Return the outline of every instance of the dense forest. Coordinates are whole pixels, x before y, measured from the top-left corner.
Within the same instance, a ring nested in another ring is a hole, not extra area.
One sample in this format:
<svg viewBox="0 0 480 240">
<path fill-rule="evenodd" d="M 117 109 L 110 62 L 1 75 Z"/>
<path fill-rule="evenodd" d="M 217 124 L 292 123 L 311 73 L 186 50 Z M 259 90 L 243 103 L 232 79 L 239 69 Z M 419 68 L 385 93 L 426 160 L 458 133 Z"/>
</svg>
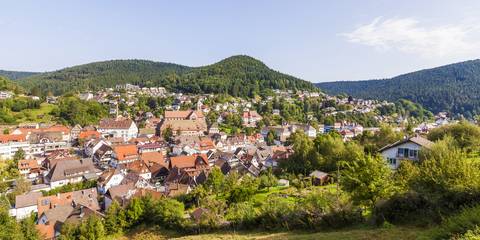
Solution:
<svg viewBox="0 0 480 240">
<path fill-rule="evenodd" d="M 20 79 L 15 82 L 28 89 L 36 86 L 44 91 L 48 90 L 55 95 L 61 95 L 69 91 L 76 91 L 95 90 L 107 87 L 115 87 L 115 85 L 129 83 L 138 85 L 142 87 L 163 86 L 169 91 L 195 93 L 226 93 L 236 96 L 256 95 L 264 89 L 284 88 L 304 90 L 317 90 L 312 83 L 269 69 L 264 63 L 248 56 L 233 56 L 214 64 L 202 67 L 190 67 L 169 63 L 156 62 L 143 60 L 116 60 L 92 63 L 41 74 Z"/>
<path fill-rule="evenodd" d="M 30 72 L 18 71 L 14 71 L 0 70 L 0 76 L 6 77 L 7 78 L 11 80 L 15 80 L 19 79 L 24 78 L 35 75 L 40 74 L 39 72 Z"/>
<path fill-rule="evenodd" d="M 359 81 L 347 81 L 316 83 L 315 85 L 320 88 L 326 90 L 328 94 L 338 94 L 347 93 L 352 95 L 357 98 L 370 99 L 385 100 L 393 102 L 399 99 L 404 99 L 421 104 L 424 108 L 436 113 L 443 111 L 449 111 L 456 113 L 465 114 L 474 116 L 480 114 L 480 60 L 473 60 L 419 71 L 398 76 L 390 79 Z"/>
<path fill-rule="evenodd" d="M 14 82 L 13 82 L 6 77 L 4 77 L 0 75 L 0 91 L 13 92 L 17 94 L 23 92 L 23 89 Z"/>
<path fill-rule="evenodd" d="M 25 88 L 30 89 L 35 86 L 39 87 L 42 91 L 48 90 L 55 95 L 61 95 L 71 90 L 76 91 L 95 90 L 107 87 L 115 87 L 115 85 L 129 83 L 143 86 L 151 81 L 167 75 L 182 75 L 186 73 L 191 72 L 193 68 L 170 63 L 166 63 L 143 60 L 111 60 L 113 61 L 96 62 L 72 67 L 52 72 L 49 72 L 17 80 L 16 82 Z"/>
</svg>

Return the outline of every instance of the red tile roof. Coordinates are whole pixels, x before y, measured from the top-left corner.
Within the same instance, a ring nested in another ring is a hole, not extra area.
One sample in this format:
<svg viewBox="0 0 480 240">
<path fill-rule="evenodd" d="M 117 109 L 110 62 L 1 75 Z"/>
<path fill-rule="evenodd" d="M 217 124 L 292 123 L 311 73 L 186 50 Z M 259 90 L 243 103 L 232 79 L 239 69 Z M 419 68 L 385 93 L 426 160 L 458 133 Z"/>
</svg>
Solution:
<svg viewBox="0 0 480 240">
<path fill-rule="evenodd" d="M 16 135 L 0 135 L 0 143 L 4 143 L 15 142 L 26 142 L 26 138 L 27 134 L 20 134 Z"/>
<path fill-rule="evenodd" d="M 93 134 L 97 135 L 96 136 L 96 137 L 100 137 L 101 134 L 99 132 L 95 131 L 84 131 L 86 132 L 82 132 L 79 136 L 78 138 L 80 138 L 84 139 L 84 138 Z"/>
<path fill-rule="evenodd" d="M 119 146 L 114 148 L 115 153 L 116 152 L 118 160 L 121 161 L 126 160 L 139 158 L 138 157 L 137 147 L 134 145 L 127 145 L 125 146 Z"/>
</svg>

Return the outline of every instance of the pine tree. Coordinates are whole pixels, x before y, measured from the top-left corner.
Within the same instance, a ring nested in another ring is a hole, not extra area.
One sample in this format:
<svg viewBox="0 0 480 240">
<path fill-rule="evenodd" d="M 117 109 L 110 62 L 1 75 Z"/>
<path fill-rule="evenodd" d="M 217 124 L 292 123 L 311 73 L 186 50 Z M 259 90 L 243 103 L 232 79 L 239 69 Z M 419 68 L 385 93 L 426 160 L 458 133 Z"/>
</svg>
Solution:
<svg viewBox="0 0 480 240">
<path fill-rule="evenodd" d="M 118 215 L 121 210 L 121 208 L 119 204 L 115 199 L 110 205 L 107 211 L 106 210 L 105 218 L 104 223 L 105 221 L 105 228 L 107 232 L 107 233 L 111 234 L 112 233 L 117 232 L 120 224 L 119 223 Z"/>
</svg>

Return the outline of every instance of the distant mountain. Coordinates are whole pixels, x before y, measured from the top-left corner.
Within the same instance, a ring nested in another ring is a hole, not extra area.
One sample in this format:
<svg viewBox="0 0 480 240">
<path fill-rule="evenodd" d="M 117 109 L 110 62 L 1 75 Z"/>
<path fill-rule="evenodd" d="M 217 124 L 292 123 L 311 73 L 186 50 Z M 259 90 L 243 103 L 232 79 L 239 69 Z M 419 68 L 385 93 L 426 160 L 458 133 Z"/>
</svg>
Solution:
<svg viewBox="0 0 480 240">
<path fill-rule="evenodd" d="M 345 93 L 353 96 L 357 98 L 395 101 L 402 98 L 416 103 L 420 103 L 424 108 L 436 113 L 443 111 L 450 111 L 454 113 L 463 113 L 476 115 L 480 113 L 480 60 L 472 60 L 414 72 L 387 79 L 360 81 L 347 81 L 316 83 L 315 85 L 320 88 L 325 90 L 329 94 L 340 94 Z"/>
<path fill-rule="evenodd" d="M 20 79 L 15 82 L 28 89 L 37 86 L 43 90 L 48 90 L 57 96 L 69 91 L 96 90 L 102 88 L 128 83 L 139 85 L 143 87 L 162 86 L 170 91 L 190 93 L 227 93 L 237 96 L 258 93 L 265 89 L 284 88 L 307 90 L 313 90 L 317 88 L 311 83 L 273 70 L 260 61 L 248 56 L 233 56 L 214 64 L 202 67 L 189 67 L 176 64 L 141 60 L 116 60 L 91 63 L 67 68 L 57 71 L 40 74 Z"/>
<path fill-rule="evenodd" d="M 32 72 L 14 71 L 0 70 L 0 76 L 6 77 L 7 78 L 13 81 L 19 79 L 24 78 L 35 75 L 40 74 L 39 72 Z"/>
</svg>

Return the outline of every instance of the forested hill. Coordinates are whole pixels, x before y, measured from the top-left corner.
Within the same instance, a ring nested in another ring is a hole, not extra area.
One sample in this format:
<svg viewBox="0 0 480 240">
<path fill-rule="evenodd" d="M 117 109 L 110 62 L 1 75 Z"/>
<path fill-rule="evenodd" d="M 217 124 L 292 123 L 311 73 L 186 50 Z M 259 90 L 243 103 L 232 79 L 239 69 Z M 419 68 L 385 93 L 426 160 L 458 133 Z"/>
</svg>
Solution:
<svg viewBox="0 0 480 240">
<path fill-rule="evenodd" d="M 67 68 L 57 71 L 45 73 L 20 79 L 15 82 L 28 89 L 37 86 L 43 91 L 48 90 L 57 96 L 69 91 L 95 90 L 102 88 L 128 83 L 139 85 L 142 87 L 163 86 L 170 91 L 190 93 L 228 93 L 236 96 L 258 94 L 264 89 L 285 88 L 304 90 L 315 90 L 316 88 L 312 83 L 272 70 L 260 61 L 248 56 L 233 56 L 214 64 L 202 67 L 190 67 L 169 63 L 156 62 L 144 60 L 117 60 L 98 62 Z"/>
<path fill-rule="evenodd" d="M 107 87 L 115 87 L 115 85 L 129 83 L 139 85 L 144 85 L 151 81 L 155 80 L 161 77 L 169 75 L 181 75 L 191 72 L 194 68 L 170 63 L 156 62 L 144 60 L 112 60 L 110 61 L 96 62 L 67 68 L 52 72 L 45 73 L 24 78 L 17 80 L 16 82 L 27 89 L 37 86 L 43 91 L 48 90 L 57 96 L 69 91 L 75 91 L 94 90 Z"/>
<path fill-rule="evenodd" d="M 19 79 L 24 78 L 35 75 L 40 74 L 40 72 L 30 72 L 18 71 L 14 71 L 0 70 L 0 76 L 6 77 L 7 78 L 11 80 L 15 80 Z"/>
<path fill-rule="evenodd" d="M 22 92 L 25 91 L 14 82 L 5 77 L 0 75 L 0 91 L 13 92 L 17 94 Z"/>
<path fill-rule="evenodd" d="M 155 82 L 155 85 L 163 86 L 172 91 L 210 93 L 227 93 L 233 96 L 248 96 L 252 97 L 268 89 L 293 89 L 314 91 L 318 90 L 312 83 L 271 69 L 262 62 L 251 57 L 243 55 L 228 58 L 214 64 L 203 67 L 197 68 L 193 73 L 182 76 L 170 76 L 162 78 Z"/>
<path fill-rule="evenodd" d="M 328 82 L 314 84 L 320 88 L 326 90 L 327 94 L 339 94 L 346 93 L 356 98 L 385 100 L 394 102 L 399 99 L 404 99 L 421 104 L 424 108 L 436 113 L 443 111 L 450 111 L 454 113 L 463 113 L 476 115 L 480 113 L 480 59 L 463 62 L 414 72 L 398 76 L 393 78 L 380 80 Z"/>
</svg>

